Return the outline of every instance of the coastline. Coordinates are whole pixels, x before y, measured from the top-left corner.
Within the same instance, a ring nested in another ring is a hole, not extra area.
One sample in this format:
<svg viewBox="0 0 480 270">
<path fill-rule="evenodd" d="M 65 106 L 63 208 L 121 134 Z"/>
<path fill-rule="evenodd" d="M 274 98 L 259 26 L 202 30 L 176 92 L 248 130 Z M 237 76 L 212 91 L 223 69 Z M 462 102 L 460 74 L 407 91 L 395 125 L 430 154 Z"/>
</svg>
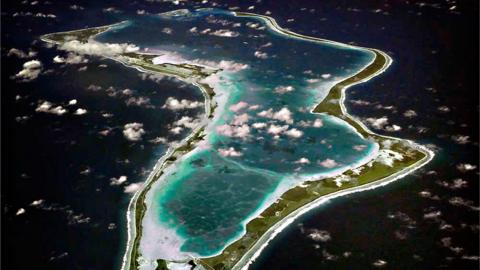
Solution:
<svg viewBox="0 0 480 270">
<path fill-rule="evenodd" d="M 376 134 L 367 127 L 359 120 L 349 114 L 344 103 L 346 96 L 345 92 L 348 88 L 357 84 L 366 82 L 382 73 L 390 66 L 393 61 L 386 53 L 376 49 L 350 45 L 318 38 L 301 35 L 282 28 L 276 23 L 275 19 L 267 16 L 241 12 L 234 12 L 235 16 L 253 17 L 263 19 L 275 32 L 291 37 L 316 41 L 331 44 L 337 46 L 367 50 L 375 54 L 375 59 L 358 72 L 334 85 L 326 96 L 310 113 L 324 113 L 336 116 L 349 124 L 359 133 L 364 137 L 373 136 L 384 139 L 389 139 L 406 143 L 412 148 L 420 152 L 424 155 L 421 159 L 410 165 L 385 177 L 358 186 L 340 190 L 320 196 L 314 200 L 289 213 L 276 222 L 253 243 L 241 257 L 230 269 L 248 269 L 248 266 L 259 256 L 261 252 L 275 236 L 301 215 L 318 206 L 332 199 L 354 193 L 373 189 L 384 186 L 397 180 L 426 165 L 434 156 L 433 152 L 425 147 L 417 144 L 412 141 L 391 136 Z M 321 107 L 328 103 L 329 97 L 332 93 L 339 95 L 337 104 L 340 108 L 340 112 L 333 112 Z M 207 268 L 214 269 L 221 269 L 221 268 L 213 266 L 211 262 L 216 262 L 215 258 L 217 255 L 209 258 L 197 259 L 196 262 Z M 372 70 L 368 70 L 372 67 L 376 67 L 375 61 L 381 60 L 383 64 Z M 223 260 L 234 257 L 236 255 L 228 255 L 224 256 L 220 255 Z M 224 249 L 224 253 L 230 254 L 229 245 Z M 325 180 L 318 178 L 315 182 Z M 262 212 L 257 218 L 263 216 Z M 333 93 L 336 89 L 338 93 Z"/>
<path fill-rule="evenodd" d="M 428 151 L 431 155 L 426 156 L 420 161 L 409 168 L 402 171 L 400 171 L 393 175 L 358 187 L 342 190 L 320 197 L 314 201 L 299 208 L 277 223 L 258 240 L 245 254 L 239 262 L 232 267 L 232 270 L 245 270 L 260 256 L 261 252 L 268 244 L 271 240 L 298 218 L 302 215 L 319 206 L 333 199 L 351 194 L 369 190 L 371 190 L 385 186 L 402 178 L 427 164 L 427 163 L 433 159 L 434 155 L 432 151 L 422 147 L 422 150 Z"/>
<path fill-rule="evenodd" d="M 344 103 L 346 96 L 345 92 L 350 86 L 365 82 L 385 71 L 392 64 L 392 59 L 382 51 L 374 49 L 350 45 L 318 38 L 304 36 L 281 28 L 272 17 L 248 13 L 234 12 L 235 16 L 247 16 L 263 19 L 273 31 L 293 38 L 313 40 L 338 46 L 367 50 L 375 54 L 375 59 L 357 73 L 334 85 L 325 98 L 310 113 L 326 113 L 337 117 L 351 126 L 360 134 L 365 137 L 372 136 L 384 139 L 389 139 L 408 144 L 411 148 L 424 154 L 423 158 L 388 176 L 358 186 L 341 189 L 327 194 L 319 195 L 316 199 L 297 208 L 284 216 L 270 226 L 244 253 L 230 269 L 246 269 L 260 254 L 263 249 L 267 246 L 268 242 L 297 218 L 306 212 L 332 199 L 349 194 L 377 188 L 395 181 L 427 164 L 433 158 L 434 153 L 428 149 L 411 141 L 377 134 L 368 129 L 363 123 L 352 116 L 348 113 Z M 125 253 L 122 263 L 122 270 L 137 269 L 145 261 L 139 254 L 140 239 L 142 234 L 142 222 L 146 207 L 146 195 L 154 183 L 168 170 L 174 170 L 169 159 L 179 153 L 180 158 L 193 151 L 192 146 L 205 131 L 212 109 L 212 89 L 207 89 L 205 85 L 175 74 L 167 74 L 198 87 L 205 97 L 205 114 L 198 126 L 194 128 L 190 134 L 174 147 L 170 147 L 165 154 L 157 161 L 142 188 L 136 192 L 130 201 L 127 212 L 127 223 L 128 239 Z M 248 224 L 264 215 L 255 213 L 251 219 L 246 220 L 245 225 L 246 231 L 243 236 L 226 245 L 221 254 L 206 258 L 191 258 L 200 265 L 210 267 L 210 262 L 217 258 L 221 260 L 227 257 L 221 255 L 234 244 L 241 240 L 248 232 Z M 338 100 L 339 112 L 329 111 L 328 107 L 321 107 L 336 87 L 340 96 Z M 139 65 L 131 64 L 114 57 L 105 57 L 118 62 L 128 67 L 134 68 L 141 72 L 156 74 L 166 74 L 156 70 L 149 70 Z M 374 62 L 382 57 L 385 63 L 375 70 L 362 75 L 361 73 Z M 155 267 L 165 267 L 160 269 L 167 269 L 167 262 L 163 260 L 157 260 Z M 110 28 L 125 22 L 121 22 L 113 25 L 92 28 L 88 29 L 106 29 L 100 32 L 108 31 Z M 334 176 L 325 176 L 320 179 L 312 180 L 306 180 L 306 182 L 321 182 L 326 178 L 330 178 Z M 59 44 L 54 40 L 41 37 L 42 41 Z M 356 79 L 346 85 L 341 84 L 353 78 Z M 77 31 L 68 31 L 61 34 L 72 33 Z M 187 147 L 186 151 L 178 150 Z M 213 117 L 218 117 L 217 111 Z"/>
</svg>

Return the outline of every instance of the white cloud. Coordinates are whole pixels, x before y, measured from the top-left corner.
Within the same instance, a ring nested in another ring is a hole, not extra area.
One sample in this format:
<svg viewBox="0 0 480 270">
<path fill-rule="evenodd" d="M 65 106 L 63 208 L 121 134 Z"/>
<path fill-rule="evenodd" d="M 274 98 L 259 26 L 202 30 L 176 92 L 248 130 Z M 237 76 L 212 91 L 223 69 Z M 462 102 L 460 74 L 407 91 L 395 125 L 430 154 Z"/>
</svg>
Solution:
<svg viewBox="0 0 480 270">
<path fill-rule="evenodd" d="M 462 144 L 460 145 L 466 144 L 470 142 L 470 137 L 466 135 L 455 135 L 451 136 L 452 140 L 458 144 Z"/>
<path fill-rule="evenodd" d="M 292 86 L 277 86 L 276 88 L 275 86 L 274 92 L 278 94 L 284 94 L 289 92 L 294 91 L 294 87 Z"/>
<path fill-rule="evenodd" d="M 298 121 L 298 125 L 302 127 L 312 127 L 319 128 L 323 126 L 323 121 L 321 119 L 317 119 L 314 121 L 306 121 L 303 120 L 299 122 Z"/>
<path fill-rule="evenodd" d="M 371 126 L 377 129 L 384 129 L 384 128 L 388 123 L 388 118 L 385 116 L 378 118 L 366 118 L 365 121 Z"/>
<path fill-rule="evenodd" d="M 369 101 L 359 100 L 351 100 L 349 101 L 355 105 L 363 106 L 367 106 L 371 104 Z"/>
<path fill-rule="evenodd" d="M 256 110 L 260 108 L 260 105 L 257 104 L 249 106 L 249 108 L 247 109 L 252 110 Z"/>
<path fill-rule="evenodd" d="M 218 134 L 229 137 L 233 137 L 244 138 L 248 136 L 250 132 L 250 129 L 248 125 L 245 124 L 240 126 L 222 125 L 217 127 L 216 129 Z"/>
<path fill-rule="evenodd" d="M 264 59 L 268 58 L 268 54 L 264 52 L 259 51 L 255 51 L 254 56 L 260 59 Z"/>
<path fill-rule="evenodd" d="M 237 151 L 232 147 L 231 147 L 227 149 L 218 149 L 218 151 L 221 156 L 228 157 L 239 157 L 243 155 L 241 152 Z"/>
<path fill-rule="evenodd" d="M 329 232 L 328 231 L 313 229 L 311 229 L 309 235 L 308 233 L 308 237 L 315 241 L 322 242 L 326 242 L 330 240 L 331 240 L 331 236 Z"/>
<path fill-rule="evenodd" d="M 320 165 L 326 168 L 332 168 L 337 166 L 338 164 L 335 160 L 331 159 L 327 159 L 329 158 L 326 159 L 318 163 Z"/>
<path fill-rule="evenodd" d="M 253 128 L 257 129 L 261 129 L 266 127 L 267 125 L 266 123 L 260 122 L 255 122 L 257 123 L 253 123 L 252 126 Z"/>
<path fill-rule="evenodd" d="M 27 58 L 33 57 L 37 55 L 37 53 L 33 51 L 29 51 L 28 54 L 19 49 L 15 48 L 11 48 L 7 54 L 7 56 L 15 56 L 22 59 Z"/>
<path fill-rule="evenodd" d="M 354 145 L 353 148 L 354 150 L 358 151 L 362 151 L 368 146 L 364 145 Z"/>
<path fill-rule="evenodd" d="M 227 70 L 232 72 L 236 72 L 248 68 L 248 65 L 231 61 L 222 60 L 218 63 L 217 67 L 223 69 L 223 70 Z"/>
<path fill-rule="evenodd" d="M 166 102 L 162 107 L 162 108 L 166 108 L 171 110 L 175 110 L 190 109 L 197 108 L 203 106 L 203 103 L 201 102 L 196 101 L 192 101 L 184 99 L 180 100 L 180 101 L 173 97 L 168 97 L 170 98 L 167 98 Z"/>
<path fill-rule="evenodd" d="M 121 93 L 124 95 L 129 96 L 133 94 L 133 91 L 132 90 L 127 88 L 127 89 L 122 90 Z"/>
<path fill-rule="evenodd" d="M 53 58 L 53 62 L 56 63 L 60 64 L 64 63 L 69 64 L 78 64 L 87 63 L 88 61 L 87 59 L 80 55 L 73 53 L 68 53 L 66 58 L 65 58 L 58 56 L 58 55 Z"/>
<path fill-rule="evenodd" d="M 43 101 L 45 102 L 40 103 L 37 107 L 35 111 L 40 112 L 48 112 L 51 108 L 53 105 L 52 103 L 48 101 Z"/>
<path fill-rule="evenodd" d="M 142 139 L 143 134 L 145 134 L 145 130 L 143 128 L 143 124 L 135 122 L 131 123 L 128 123 L 124 125 L 123 134 L 126 139 L 132 141 L 138 141 Z"/>
<path fill-rule="evenodd" d="M 206 34 L 210 32 L 211 30 L 212 29 L 208 28 L 203 30 L 199 33 L 203 34 Z"/>
<path fill-rule="evenodd" d="M 170 132 L 174 134 L 180 134 L 180 133 L 183 129 L 182 127 L 178 126 L 176 127 L 174 127 L 170 129 Z"/>
<path fill-rule="evenodd" d="M 303 157 L 298 160 L 293 163 L 297 164 L 310 164 L 310 162 L 307 158 Z"/>
<path fill-rule="evenodd" d="M 241 101 L 235 104 L 230 106 L 230 110 L 233 112 L 237 112 L 243 109 L 248 107 L 249 104 L 247 102 Z"/>
<path fill-rule="evenodd" d="M 383 140 L 380 142 L 383 148 L 388 149 L 390 149 L 393 144 L 395 143 L 394 141 L 389 139 L 384 139 L 386 140 Z"/>
<path fill-rule="evenodd" d="M 125 103 L 128 106 L 136 106 L 150 108 L 154 108 L 150 101 L 150 98 L 141 96 L 139 97 L 131 97 L 126 100 Z M 122 91 L 122 92 L 123 93 L 125 90 Z M 126 90 L 128 90 L 127 88 Z"/>
<path fill-rule="evenodd" d="M 180 134 L 183 129 L 186 128 L 192 129 L 198 126 L 199 122 L 199 120 L 188 116 L 183 116 L 182 118 L 176 121 L 172 124 L 172 128 L 170 128 L 170 132 L 174 134 Z"/>
<path fill-rule="evenodd" d="M 240 115 L 235 116 L 231 124 L 234 125 L 242 125 L 248 122 L 249 118 L 248 114 L 245 113 Z"/>
<path fill-rule="evenodd" d="M 210 33 L 210 35 L 212 35 L 222 37 L 236 37 L 240 35 L 238 32 L 229 30 L 227 29 L 220 29 Z"/>
<path fill-rule="evenodd" d="M 38 60 L 32 60 L 25 62 L 23 65 L 23 69 L 16 74 L 14 78 L 21 79 L 25 82 L 31 81 L 37 78 L 41 72 L 42 70 L 42 63 Z"/>
<path fill-rule="evenodd" d="M 75 99 L 73 99 L 69 101 L 68 104 L 69 105 L 76 105 L 77 104 L 77 100 Z"/>
<path fill-rule="evenodd" d="M 40 18 L 56 18 L 56 15 L 52 14 L 37 13 L 27 12 L 17 12 L 12 15 L 13 17 L 22 16 L 30 16 Z M 32 2 L 33 3 L 36 1 Z"/>
<path fill-rule="evenodd" d="M 295 128 L 294 128 L 292 129 L 291 129 L 285 132 L 285 136 L 286 135 L 293 138 L 298 138 L 304 135 L 303 131 L 299 130 Z"/>
<path fill-rule="evenodd" d="M 40 206 L 46 201 L 42 199 L 38 199 L 40 200 L 35 200 L 31 202 L 33 203 L 30 203 L 30 206 Z"/>
<path fill-rule="evenodd" d="M 20 49 L 12 48 L 11 48 L 8 53 L 7 56 L 11 56 L 13 55 L 18 57 L 19 58 L 27 58 L 27 54 L 21 50 Z"/>
<path fill-rule="evenodd" d="M 98 132 L 100 135 L 104 136 L 108 136 L 110 134 L 111 130 L 111 128 L 107 128 L 107 129 L 102 130 Z"/>
<path fill-rule="evenodd" d="M 283 121 L 290 124 L 293 123 L 292 116 L 291 118 L 291 113 L 288 109 L 284 107 L 279 111 L 274 113 L 272 118 L 278 120 Z"/>
<path fill-rule="evenodd" d="M 292 115 L 289 109 L 285 107 L 283 108 L 277 112 L 275 112 L 270 108 L 269 110 L 265 110 L 258 113 L 257 115 L 263 117 L 277 120 L 287 122 L 285 123 L 292 124 L 293 122 Z"/>
<path fill-rule="evenodd" d="M 247 22 L 245 25 L 253 29 L 260 30 L 266 29 L 265 28 L 265 26 L 261 26 L 261 24 L 259 23 Z M 249 8 L 250 10 L 252 6 L 250 6 Z"/>
<path fill-rule="evenodd" d="M 173 123 L 174 126 L 190 128 L 191 129 L 195 128 L 199 123 L 199 121 L 198 120 L 188 116 L 183 116 L 182 118 Z"/>
<path fill-rule="evenodd" d="M 176 64 L 184 64 L 189 62 L 189 60 L 185 59 L 183 56 L 176 52 L 164 51 L 160 51 L 156 52 L 160 55 L 152 59 L 152 63 L 156 65 L 165 64 L 165 63 Z"/>
<path fill-rule="evenodd" d="M 305 80 L 308 82 L 306 83 L 312 84 L 316 83 L 320 81 L 320 79 L 316 78 L 313 78 Z"/>
<path fill-rule="evenodd" d="M 91 84 L 87 87 L 87 90 L 94 91 L 98 91 L 102 89 L 102 87 L 97 85 Z"/>
<path fill-rule="evenodd" d="M 313 123 L 313 127 L 318 128 L 322 127 L 323 125 L 323 121 L 320 119 L 316 119 Z"/>
<path fill-rule="evenodd" d="M 324 79 L 329 79 L 331 76 L 331 74 L 323 74 L 320 76 Z"/>
<path fill-rule="evenodd" d="M 386 130 L 384 131 L 393 132 L 398 131 L 402 129 L 400 126 L 394 124 L 392 125 L 387 125 L 389 124 L 388 119 L 386 116 L 383 116 L 379 118 L 372 118 L 374 117 L 367 118 L 366 117 L 365 122 L 374 128 L 377 129 Z"/>
<path fill-rule="evenodd" d="M 436 109 L 441 112 L 446 112 L 444 113 L 449 112 L 450 112 L 451 109 L 449 107 L 445 106 L 440 106 Z"/>
<path fill-rule="evenodd" d="M 270 46 L 274 45 L 270 42 L 267 43 L 260 46 L 260 48 L 272 47 Z"/>
<path fill-rule="evenodd" d="M 290 126 L 286 125 L 281 126 L 272 124 L 273 125 L 270 125 L 267 131 L 269 133 L 273 135 L 279 135 L 288 129 L 288 127 Z"/>
<path fill-rule="evenodd" d="M 55 105 L 48 101 L 42 101 L 44 102 L 40 103 L 39 104 L 35 110 L 37 112 L 41 112 L 59 115 L 62 115 L 68 112 L 68 111 L 61 106 L 53 106 Z"/>
<path fill-rule="evenodd" d="M 232 72 L 237 72 L 248 68 L 249 66 L 246 64 L 236 62 L 227 60 L 221 60 L 220 62 L 205 60 L 200 59 L 196 59 L 190 62 L 201 65 L 209 67 L 216 69 L 220 69 Z"/>
<path fill-rule="evenodd" d="M 400 126 L 394 124 L 390 126 L 386 126 L 385 129 L 386 131 L 393 132 L 398 131 L 402 129 Z"/>
<path fill-rule="evenodd" d="M 169 35 L 173 33 L 173 29 L 166 27 L 162 29 L 162 32 L 166 34 L 170 34 Z"/>
<path fill-rule="evenodd" d="M 134 193 L 140 189 L 143 185 L 143 183 L 132 183 L 124 187 L 124 193 Z"/>
<path fill-rule="evenodd" d="M 18 216 L 24 214 L 26 213 L 24 212 L 26 212 L 24 208 L 19 208 L 16 213 L 15 215 Z"/>
<path fill-rule="evenodd" d="M 375 267 L 382 268 L 380 267 L 385 267 L 386 264 L 387 266 L 387 262 L 385 260 L 377 259 L 376 261 L 371 264 Z"/>
<path fill-rule="evenodd" d="M 243 126 L 236 127 L 234 131 L 236 137 L 242 137 L 240 138 L 247 137 L 249 135 L 250 131 L 250 129 L 248 125 L 241 125 Z"/>
<path fill-rule="evenodd" d="M 425 218 L 423 219 L 438 219 L 442 214 L 442 212 L 438 210 L 436 211 L 437 210 L 432 210 L 432 211 L 425 213 L 423 217 Z"/>
<path fill-rule="evenodd" d="M 391 105 L 389 106 L 383 105 L 381 104 L 377 104 L 375 107 L 375 109 L 379 109 L 388 110 L 395 111 L 396 113 L 396 107 Z"/>
<path fill-rule="evenodd" d="M 117 178 L 113 177 L 114 178 L 110 178 L 110 185 L 114 186 L 115 185 L 120 185 L 127 181 L 127 176 L 121 175 L 123 176 L 121 176 Z"/>
<path fill-rule="evenodd" d="M 102 9 L 103 12 L 106 13 L 120 13 L 122 12 L 115 7 L 109 7 L 107 8 Z"/>
<path fill-rule="evenodd" d="M 403 157 L 400 153 L 387 149 L 383 149 L 379 151 L 378 155 L 375 160 L 376 161 L 387 166 L 392 167 L 394 162 L 398 160 L 402 160 L 404 158 Z"/>
<path fill-rule="evenodd" d="M 73 10 L 83 10 L 84 8 L 84 7 L 74 4 L 75 5 L 70 5 L 69 8 Z"/>
<path fill-rule="evenodd" d="M 77 115 L 83 115 L 87 113 L 87 110 L 82 108 L 78 108 L 75 112 L 74 114 Z"/>
<path fill-rule="evenodd" d="M 93 40 L 83 43 L 77 40 L 70 40 L 72 41 L 67 41 L 59 46 L 59 49 L 67 51 L 74 52 L 78 54 L 94 55 L 101 56 L 114 56 L 125 53 L 138 51 L 140 48 L 132 44 L 124 43 L 119 44 L 117 43 L 101 43 Z"/>
<path fill-rule="evenodd" d="M 470 170 L 475 170 L 477 167 L 478 166 L 466 163 L 460 163 L 462 164 L 458 164 L 456 167 L 459 171 L 463 172 L 472 171 Z"/>
<path fill-rule="evenodd" d="M 416 115 L 417 117 L 417 113 L 413 110 L 408 110 L 403 113 L 404 117 L 411 118 L 415 117 Z"/>
</svg>

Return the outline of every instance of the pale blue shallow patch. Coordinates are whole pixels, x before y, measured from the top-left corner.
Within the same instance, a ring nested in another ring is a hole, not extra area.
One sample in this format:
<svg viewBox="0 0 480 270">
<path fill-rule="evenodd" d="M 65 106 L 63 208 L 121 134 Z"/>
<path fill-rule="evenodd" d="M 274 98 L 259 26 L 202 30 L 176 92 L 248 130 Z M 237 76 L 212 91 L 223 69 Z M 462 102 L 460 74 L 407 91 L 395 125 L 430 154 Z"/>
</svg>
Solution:
<svg viewBox="0 0 480 270">
<path fill-rule="evenodd" d="M 242 234 L 244 221 L 263 206 L 278 189 L 292 184 L 292 178 L 299 183 L 303 177 L 322 174 L 350 166 L 368 156 L 374 148 L 374 144 L 363 138 L 350 127 L 325 115 L 310 114 L 310 110 L 323 98 L 334 83 L 357 72 L 374 59 L 373 54 L 364 50 L 286 37 L 271 30 L 260 19 L 235 17 L 232 13 L 218 10 L 192 12 L 175 16 L 144 16 L 132 21 L 128 24 L 100 35 L 97 39 L 104 42 L 133 43 L 140 47 L 175 52 L 188 60 L 230 61 L 249 65 L 247 69 L 233 73 L 227 73 L 231 86 L 218 90 L 226 91 L 230 98 L 223 113 L 212 123 L 213 127 L 230 123 L 234 117 L 244 113 L 248 114 L 249 135 L 241 138 L 224 136 L 211 131 L 206 138 L 211 145 L 211 149 L 197 151 L 177 163 L 173 173 L 166 175 L 161 189 L 154 190 L 154 210 L 160 223 L 174 229 L 185 241 L 180 250 L 206 256 L 210 256 L 222 250 L 225 245 Z M 275 138 L 264 129 L 256 129 L 251 126 L 255 121 L 300 130 L 303 134 L 298 139 L 283 134 Z M 293 123 L 257 116 L 260 111 L 271 109 L 276 112 L 286 107 L 292 113 Z M 257 110 L 243 110 L 239 112 L 232 112 L 227 108 L 241 101 L 261 107 Z M 216 150 L 231 148 L 241 153 L 241 157 L 222 157 Z M 210 34 L 223 28 L 239 34 L 235 37 L 221 37 Z M 274 93 L 277 86 L 291 86 L 295 90 L 282 94 Z M 337 164 L 334 168 L 324 167 L 318 164 L 328 159 L 334 160 Z M 311 123 L 318 119 L 322 120 L 322 127 L 304 126 L 301 121 Z M 303 157 L 310 162 L 299 162 Z M 258 57 L 262 52 L 266 58 Z M 365 146 L 360 150 L 356 146 Z M 172 31 L 161 31 L 166 28 Z"/>
</svg>

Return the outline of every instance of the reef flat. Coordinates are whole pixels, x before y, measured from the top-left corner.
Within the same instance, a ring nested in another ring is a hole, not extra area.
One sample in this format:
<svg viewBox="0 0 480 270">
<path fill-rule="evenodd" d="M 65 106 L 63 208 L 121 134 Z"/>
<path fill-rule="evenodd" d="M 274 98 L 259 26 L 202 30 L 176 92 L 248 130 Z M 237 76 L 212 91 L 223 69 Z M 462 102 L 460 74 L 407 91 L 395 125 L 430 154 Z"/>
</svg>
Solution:
<svg viewBox="0 0 480 270">
<path fill-rule="evenodd" d="M 353 74 L 337 82 L 330 87 L 320 103 L 315 106 L 311 113 L 331 117 L 324 120 L 341 121 L 341 125 L 348 125 L 358 137 L 372 144 L 372 154 L 365 152 L 365 158 L 354 160 L 336 171 L 324 174 L 329 176 L 320 177 L 313 173 L 311 177 L 287 176 L 300 180 L 281 193 L 275 200 L 256 206 L 259 210 L 248 213 L 253 217 L 246 220 L 245 226 L 241 232 L 228 239 L 228 243 L 220 243 L 220 251 L 201 251 L 212 255 L 192 255 L 191 251 L 183 259 L 146 258 L 142 252 L 141 243 L 144 232 L 145 213 L 155 200 L 152 194 L 154 184 L 163 177 L 174 174 L 182 162 L 189 161 L 187 154 L 191 155 L 200 145 L 205 145 L 205 140 L 214 145 L 217 139 L 208 137 L 218 129 L 218 125 L 212 128 L 211 123 L 220 119 L 227 105 L 234 106 L 242 103 L 228 103 L 225 99 L 228 95 L 222 92 L 223 100 L 217 98 L 216 88 L 208 83 L 208 79 L 222 73 L 222 68 L 202 64 L 198 61 L 182 62 L 168 61 L 154 63 L 159 54 L 140 52 L 136 50 L 123 51 L 114 55 L 100 55 L 114 60 L 143 72 L 168 75 L 193 84 L 199 87 L 205 96 L 206 115 L 192 130 L 191 135 L 184 140 L 160 159 L 142 189 L 135 194 L 131 201 L 128 214 L 129 224 L 129 239 L 123 266 L 124 269 L 167 269 L 174 265 L 195 264 L 198 268 L 213 269 L 239 269 L 246 268 L 268 242 L 273 237 L 296 217 L 329 199 L 351 193 L 374 188 L 391 182 L 426 164 L 434 156 L 431 151 L 411 141 L 375 134 L 359 121 L 348 113 L 344 105 L 345 91 L 350 86 L 366 81 L 387 69 L 393 59 L 379 50 L 352 46 L 331 41 L 300 35 L 284 29 L 277 25 L 273 18 L 256 14 L 236 12 L 232 13 L 235 17 L 259 19 L 271 30 L 284 37 L 349 48 L 355 50 L 367 51 L 374 55 L 373 59 Z M 61 47 L 66 42 L 74 40 L 84 43 L 91 41 L 100 33 L 107 32 L 116 25 L 46 35 L 41 38 L 45 41 L 54 43 Z M 167 16 L 190 16 L 189 11 L 177 11 Z M 301 133 L 296 129 L 290 129 L 293 138 L 298 138 Z M 284 121 L 291 124 L 288 119 L 277 117 L 279 121 Z M 264 58 L 265 55 L 255 53 L 257 58 Z M 222 110 L 214 111 L 220 102 Z M 362 151 L 367 147 L 363 144 L 358 151 Z M 270 128 L 278 126 L 270 123 Z M 284 91 L 291 91 L 286 86 Z M 312 164 L 313 170 L 316 164 Z"/>
</svg>

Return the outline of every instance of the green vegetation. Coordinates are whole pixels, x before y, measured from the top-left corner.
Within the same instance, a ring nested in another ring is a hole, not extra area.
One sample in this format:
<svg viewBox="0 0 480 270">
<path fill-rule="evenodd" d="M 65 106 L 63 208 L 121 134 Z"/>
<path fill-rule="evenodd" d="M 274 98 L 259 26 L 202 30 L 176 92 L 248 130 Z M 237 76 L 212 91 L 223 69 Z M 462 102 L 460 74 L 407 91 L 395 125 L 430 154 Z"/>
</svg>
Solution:
<svg viewBox="0 0 480 270">
<path fill-rule="evenodd" d="M 376 159 L 357 168 L 345 172 L 339 176 L 307 182 L 285 192 L 280 198 L 247 224 L 245 235 L 224 249 L 221 254 L 208 258 L 195 259 L 195 263 L 199 264 L 208 269 L 230 269 L 237 264 L 248 251 L 252 249 L 265 233 L 276 224 L 298 209 L 326 195 L 341 191 L 366 185 L 386 178 L 413 166 L 423 163 L 428 154 L 424 151 L 416 148 L 402 140 L 383 136 L 373 133 L 346 112 L 342 104 L 344 92 L 346 88 L 374 76 L 388 65 L 389 59 L 380 51 L 373 49 L 368 49 L 376 55 L 373 62 L 355 75 L 340 82 L 334 86 L 324 100 L 314 108 L 314 112 L 328 114 L 342 119 L 352 126 L 364 137 L 380 144 L 380 151 L 385 150 L 384 143 L 390 140 L 390 146 L 388 150 L 400 154 L 403 158 L 395 160 L 391 167 Z M 114 59 L 128 66 L 139 68 L 148 72 L 157 73 L 173 76 L 192 82 L 200 88 L 204 94 L 206 102 L 210 105 L 206 112 L 208 118 L 212 118 L 217 105 L 212 102 L 215 92 L 210 86 L 200 81 L 219 70 L 188 64 L 153 64 L 152 59 L 159 55 L 130 52 L 119 55 Z M 139 249 L 140 241 L 142 234 L 142 223 L 146 210 L 145 198 L 152 186 L 163 174 L 164 170 L 182 156 L 193 150 L 198 142 L 204 139 L 204 129 L 200 128 L 188 139 L 174 150 L 170 154 L 156 171 L 153 177 L 147 181 L 144 188 L 134 200 L 130 209 L 134 214 L 134 226 L 132 230 L 135 236 L 132 240 L 127 269 L 138 269 L 141 256 Z M 44 40 L 60 44 L 66 41 L 75 39 L 85 43 L 94 36 L 109 29 L 110 25 L 101 27 L 44 35 Z M 280 28 L 272 18 L 254 14 L 236 12 L 237 16 L 260 17 L 270 23 L 279 31 L 291 36 L 318 41 L 330 42 L 319 39 L 303 36 Z M 157 260 L 157 269 L 167 269 L 166 260 Z M 194 163 L 200 167 L 203 163 L 199 160 Z"/>
<path fill-rule="evenodd" d="M 392 167 L 383 164 L 377 161 L 359 167 L 361 173 L 357 174 L 352 170 L 347 171 L 340 176 L 314 181 L 309 181 L 302 185 L 289 190 L 282 195 L 279 199 L 260 214 L 260 216 L 250 221 L 246 227 L 246 234 L 225 249 L 220 255 L 208 258 L 197 259 L 197 263 L 202 264 L 205 268 L 218 270 L 225 269 L 231 269 L 242 257 L 273 225 L 282 220 L 295 210 L 310 203 L 323 196 L 339 191 L 357 187 L 383 179 L 416 163 L 424 158 L 425 154 L 419 151 L 412 150 L 409 146 L 404 146 L 402 142 L 398 142 L 393 145 L 391 149 L 400 153 L 404 153 L 403 160 L 395 162 Z M 350 177 L 349 182 L 344 182 L 338 187 L 336 180 L 344 176 Z"/>
<path fill-rule="evenodd" d="M 353 170 L 349 170 L 338 176 L 304 183 L 304 185 L 293 188 L 282 194 L 280 198 L 266 209 L 256 218 L 247 223 L 245 235 L 224 249 L 222 253 L 214 257 L 197 259 L 196 262 L 208 269 L 230 269 L 237 264 L 240 260 L 272 226 L 285 218 L 294 211 L 328 194 L 372 183 L 393 175 L 409 167 L 422 162 L 427 157 L 427 153 L 414 148 L 410 145 L 405 144 L 402 140 L 384 137 L 374 133 L 367 129 L 342 109 L 344 90 L 348 87 L 374 76 L 377 72 L 385 68 L 388 63 L 388 58 L 378 50 L 368 49 L 376 55 L 373 62 L 355 75 L 340 82 L 333 87 L 323 101 L 315 107 L 314 112 L 328 114 L 343 119 L 352 126 L 363 136 L 379 143 L 380 149 L 384 149 L 382 142 L 389 140 L 393 143 L 389 149 L 401 155 L 403 159 L 394 161 L 391 167 L 379 161 L 374 160 Z M 236 16 L 253 16 L 262 18 L 277 26 L 275 21 L 269 17 L 248 13 L 236 12 Z M 288 35 L 305 39 L 320 40 L 307 37 L 276 27 Z M 342 179 L 348 179 L 347 183 L 338 181 Z"/>
<path fill-rule="evenodd" d="M 98 34 L 106 31 L 112 26 L 102 26 L 100 27 L 90 28 L 72 31 L 55 33 L 43 35 L 42 38 L 57 43 L 62 43 L 71 40 L 77 40 L 83 43 L 87 43 L 89 39 Z"/>
<path fill-rule="evenodd" d="M 205 67 L 188 64 L 170 64 L 166 63 L 157 65 L 153 64 L 152 59 L 160 55 L 150 54 L 145 54 L 133 52 L 128 52 L 115 57 L 116 60 L 128 66 L 140 68 L 148 72 L 178 77 L 182 79 L 196 79 L 198 87 L 204 92 L 205 99 L 210 103 L 215 94 L 214 90 L 209 85 L 199 82 L 203 79 L 217 72 L 218 70 Z M 172 164 L 177 159 L 195 148 L 195 144 L 204 139 L 204 129 L 201 128 L 181 145 L 174 150 L 169 157 L 167 157 L 158 171 L 155 174 L 152 180 L 148 182 L 144 188 L 139 194 L 135 201 L 131 206 L 130 210 L 134 213 L 135 225 L 132 229 L 135 233 L 135 237 L 132 241 L 132 245 L 128 269 L 138 269 L 140 256 L 139 250 L 140 240 L 142 236 L 142 228 L 141 221 L 143 220 L 146 210 L 145 198 L 153 183 L 161 177 L 165 168 Z M 100 33 L 108 30 L 112 26 L 104 26 L 102 27 L 91 28 L 73 31 L 49 34 L 42 36 L 42 40 L 59 44 L 72 40 L 77 40 L 84 43 L 89 41 L 91 38 Z M 157 269 L 168 269 L 165 260 L 157 260 Z M 209 109 L 208 117 L 213 117 L 213 111 L 217 105 L 211 105 Z"/>
<path fill-rule="evenodd" d="M 216 72 L 217 70 L 207 68 L 199 66 L 184 64 L 171 64 L 167 63 L 161 64 L 153 64 L 151 60 L 159 55 L 144 54 L 136 53 L 122 53 L 123 58 L 119 60 L 123 62 L 130 66 L 139 67 L 147 71 L 155 73 L 161 73 L 167 75 L 175 76 L 179 77 L 183 79 L 191 78 L 202 79 Z"/>
<path fill-rule="evenodd" d="M 168 268 L 165 260 L 157 260 L 157 266 L 155 270 L 168 270 Z"/>
</svg>

